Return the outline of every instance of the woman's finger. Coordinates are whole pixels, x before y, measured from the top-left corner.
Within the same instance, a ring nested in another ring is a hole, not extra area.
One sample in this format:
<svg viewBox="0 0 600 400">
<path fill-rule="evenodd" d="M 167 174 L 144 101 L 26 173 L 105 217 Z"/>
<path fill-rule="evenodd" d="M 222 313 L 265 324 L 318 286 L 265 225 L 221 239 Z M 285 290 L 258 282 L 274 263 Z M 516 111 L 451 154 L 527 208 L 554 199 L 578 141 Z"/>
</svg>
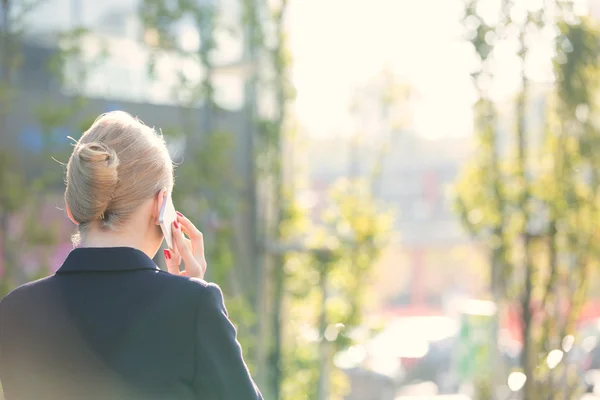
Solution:
<svg viewBox="0 0 600 400">
<path fill-rule="evenodd" d="M 207 264 L 204 252 L 204 248 L 203 237 L 201 236 L 197 239 L 195 245 L 190 239 L 186 239 L 187 243 L 191 247 L 193 256 L 200 266 L 202 273 L 203 277 L 206 272 L 207 268 Z"/>
<path fill-rule="evenodd" d="M 179 275 L 180 273 L 179 266 L 180 264 L 179 257 L 175 255 L 173 251 L 165 248 L 164 253 L 167 270 L 168 272 L 172 274 Z"/>
<path fill-rule="evenodd" d="M 192 242 L 194 251 L 194 253 L 197 257 L 201 255 L 204 256 L 204 249 L 203 234 L 195 226 L 189 219 L 179 212 L 177 212 L 178 220 L 181 224 L 182 229 L 188 236 Z"/>
<path fill-rule="evenodd" d="M 181 255 L 180 255 L 178 250 L 174 243 L 174 239 L 173 242 L 173 247 L 168 249 L 171 259 L 168 261 L 171 263 L 177 265 L 177 271 L 179 271 L 179 266 L 181 265 L 182 259 Z M 167 256 L 166 252 L 165 251 L 165 260 Z M 172 274 L 174 272 L 168 271 Z M 167 265 L 168 267 L 168 262 Z"/>
<path fill-rule="evenodd" d="M 182 258 L 176 245 L 175 246 L 174 234 L 173 236 L 174 229 L 172 229 L 172 245 L 173 247 L 169 249 L 170 251 L 171 256 L 175 259 L 178 265 L 180 265 L 182 260 Z"/>
<path fill-rule="evenodd" d="M 185 264 L 185 268 L 187 272 L 188 276 L 200 276 L 201 268 L 196 260 L 193 255 L 191 249 L 188 245 L 185 238 L 180 226 L 176 220 L 173 224 L 173 238 L 178 251 L 182 258 Z"/>
<path fill-rule="evenodd" d="M 183 232 L 189 237 L 188 243 L 191 244 L 192 253 L 201 272 L 201 274 L 203 277 L 207 269 L 207 265 L 204 252 L 205 250 L 204 246 L 203 235 L 190 220 L 181 213 L 177 211 L 178 218 L 178 222 L 180 222 L 180 227 Z"/>
<path fill-rule="evenodd" d="M 192 261 L 193 257 L 190 246 L 187 245 L 186 239 L 181 229 L 181 225 L 177 221 L 173 222 L 172 232 L 173 236 L 174 246 L 179 254 L 182 258 L 184 262 Z"/>
<path fill-rule="evenodd" d="M 202 234 L 189 219 L 179 212 L 177 212 L 178 218 L 178 220 L 181 224 L 182 228 L 190 238 L 190 239 L 194 240 L 195 238 L 203 236 L 202 235 Z"/>
<path fill-rule="evenodd" d="M 202 272 L 203 276 L 207 269 L 207 264 L 204 252 L 205 252 L 203 237 L 203 234 L 195 226 L 190 220 L 181 213 L 177 211 L 178 218 L 182 231 L 187 234 L 190 238 L 192 250 L 194 256 L 196 260 L 200 265 Z"/>
<path fill-rule="evenodd" d="M 179 266 L 181 265 L 182 259 L 181 255 L 177 252 L 176 252 L 171 249 L 171 254 L 175 253 L 174 254 L 173 256 L 175 260 L 175 263 Z"/>
</svg>

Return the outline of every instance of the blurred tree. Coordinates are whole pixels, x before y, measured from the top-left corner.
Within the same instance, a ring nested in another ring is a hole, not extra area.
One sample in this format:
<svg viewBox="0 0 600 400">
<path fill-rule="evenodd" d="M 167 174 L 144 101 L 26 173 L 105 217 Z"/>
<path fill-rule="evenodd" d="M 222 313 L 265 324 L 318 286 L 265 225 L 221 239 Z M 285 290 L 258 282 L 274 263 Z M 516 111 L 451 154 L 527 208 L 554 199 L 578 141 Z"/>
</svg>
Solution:
<svg viewBox="0 0 600 400">
<path fill-rule="evenodd" d="M 585 282 L 598 251 L 593 238 L 597 236 L 598 201 L 597 192 L 598 157 L 597 129 L 588 114 L 595 107 L 594 94 L 597 89 L 599 44 L 597 29 L 587 20 L 576 17 L 570 1 L 548 1 L 538 9 L 520 10 L 517 2 L 504 0 L 498 24 L 490 27 L 478 13 L 478 1 L 468 1 L 465 21 L 472 42 L 481 60 L 481 69 L 474 74 L 480 96 L 475 112 L 477 120 L 476 126 L 480 147 L 476 158 L 463 172 L 457 184 L 457 209 L 465 227 L 476 237 L 489 246 L 493 296 L 500 306 L 517 302 L 520 306 L 523 345 L 520 364 L 528 379 L 524 388 L 524 398 L 570 398 L 568 385 L 560 392 L 556 391 L 554 375 L 560 371 L 567 375 L 567 367 L 550 367 L 549 352 L 562 348 L 566 337 L 575 333 L 575 325 L 585 294 Z M 518 39 L 521 64 L 521 86 L 515 102 L 515 131 L 514 150 L 501 154 L 496 106 L 487 93 L 494 76 L 481 76 L 498 61 L 493 57 L 494 43 L 508 39 Z M 556 26 L 554 66 L 555 83 L 552 101 L 546 104 L 544 115 L 545 143 L 536 143 L 531 108 L 531 85 L 526 70 L 533 37 Z"/>
<path fill-rule="evenodd" d="M 34 201 L 43 194 L 40 185 L 36 185 L 26 177 L 23 160 L 9 148 L 5 147 L 0 150 L 0 184 L 3 188 L 0 199 L 0 298 L 17 286 L 47 271 L 44 266 L 31 273 L 24 266 L 24 255 L 50 247 L 55 241 L 55 229 L 41 224 L 41 210 Z M 0 28 L 0 135 L 8 137 L 8 117 L 19 94 L 16 74 L 23 60 L 21 49 L 21 40 L 25 27 L 25 19 L 35 8 L 36 2 L 15 4 L 12 0 L 2 0 L 0 14 L 2 21 Z M 49 258 L 38 254 L 42 263 L 47 262 Z"/>
<path fill-rule="evenodd" d="M 334 185 L 330 195 L 331 203 L 324 213 L 324 220 L 327 230 L 333 233 L 332 240 L 336 238 L 340 243 L 329 264 L 322 264 L 322 276 L 330 281 L 329 286 L 322 290 L 325 301 L 325 325 L 320 334 L 321 340 L 335 341 L 335 346 L 330 356 L 352 344 L 349 333 L 362 324 L 362 310 L 369 294 L 365 287 L 369 283 L 372 269 L 389 240 L 393 229 L 393 215 L 391 211 L 382 208 L 377 202 L 372 190 L 371 178 L 367 182 L 361 179 L 352 181 L 341 180 Z M 331 292 L 331 296 L 326 296 L 327 290 Z"/>
<path fill-rule="evenodd" d="M 576 323 L 585 299 L 591 268 L 598 268 L 597 261 L 600 249 L 597 239 L 600 232 L 596 223 L 600 217 L 600 206 L 598 194 L 600 167 L 598 160 L 600 153 L 597 122 L 591 117 L 597 108 L 596 99 L 599 87 L 600 32 L 596 23 L 586 18 L 572 18 L 572 4 L 562 2 L 560 10 L 562 18 L 557 21 L 558 33 L 555 39 L 556 56 L 554 62 L 556 92 L 551 104 L 547 124 L 546 152 L 552 155 L 553 163 L 544 168 L 534 192 L 547 206 L 548 222 L 547 237 L 548 267 L 545 292 L 542 296 L 540 309 L 544 327 L 539 334 L 540 350 L 546 355 L 557 348 L 569 352 L 569 337 L 576 334 Z M 548 386 L 548 394 L 558 398 L 570 398 L 576 395 L 578 381 L 568 374 L 574 367 L 564 363 L 557 368 L 550 368 L 546 381 L 557 383 L 560 374 L 564 377 L 562 391 L 557 393 Z"/>
<path fill-rule="evenodd" d="M 365 180 L 354 180 L 342 179 L 332 186 L 327 203 L 320 220 L 313 222 L 302 208 L 295 204 L 288 210 L 296 216 L 285 221 L 282 227 L 284 233 L 300 231 L 306 232 L 306 236 L 299 246 L 287 254 L 285 268 L 287 282 L 286 309 L 287 316 L 284 353 L 285 377 L 282 388 L 282 399 L 342 399 L 348 388 L 343 373 L 333 367 L 333 355 L 352 345 L 352 333 L 362 322 L 362 310 L 368 291 L 364 288 L 368 284 L 371 270 L 388 240 L 392 230 L 393 215 L 388 211 L 381 208 L 371 194 L 370 183 Z"/>
<path fill-rule="evenodd" d="M 0 196 L 0 232 L 1 238 L 0 255 L 1 259 L 0 270 L 2 274 L 0 295 L 3 295 L 12 288 L 13 276 L 13 262 L 14 258 L 9 236 L 9 218 L 19 207 L 25 188 L 21 178 L 14 169 L 14 159 L 8 150 L 4 149 L 0 155 L 1 162 L 0 167 L 0 182 L 5 189 Z M 7 118 L 15 93 L 13 86 L 13 75 L 21 60 L 21 56 L 16 47 L 15 34 L 13 30 L 13 21 L 12 0 L 2 0 L 0 15 L 2 19 L 0 38 L 0 131 L 4 136 L 7 129 Z"/>
<path fill-rule="evenodd" d="M 49 196 L 62 188 L 63 171 L 54 164 L 53 158 L 67 159 L 68 147 L 58 150 L 55 142 L 57 129 L 76 121 L 75 117 L 83 108 L 85 101 L 79 96 L 73 96 L 64 104 L 57 104 L 51 97 L 39 96 L 38 103 L 31 105 L 32 112 L 41 131 L 41 150 L 36 154 L 26 149 L 20 154 L 7 147 L 0 149 L 0 181 L 4 189 L 0 195 L 0 275 L 0 296 L 26 281 L 47 275 L 53 248 L 58 240 L 59 227 L 44 216 L 49 202 Z M 28 17 L 35 12 L 39 1 L 21 2 L 2 0 L 0 14 L 2 18 L 0 38 L 0 132 L 5 137 L 9 137 L 8 126 L 8 117 L 21 97 L 19 69 L 24 60 L 21 47 L 25 40 L 28 27 L 26 23 Z M 80 39 L 87 31 L 79 27 L 60 33 L 56 53 L 45 66 L 58 82 L 65 83 L 64 66 L 79 57 L 81 45 Z M 29 271 L 24 265 L 27 256 L 33 256 L 39 265 Z M 41 167 L 33 173 L 28 173 L 28 166 Z"/>
<path fill-rule="evenodd" d="M 289 81 L 289 56 L 286 38 L 286 13 L 288 9 L 288 0 L 279 0 L 270 10 L 271 14 L 270 19 L 274 32 L 274 45 L 268 49 L 269 63 L 273 69 L 272 89 L 275 97 L 275 111 L 273 120 L 263 120 L 261 126 L 262 149 L 267 155 L 267 164 L 265 170 L 267 177 L 271 176 L 273 180 L 273 204 L 272 209 L 273 221 L 267 232 L 268 242 L 279 243 L 295 238 L 292 236 L 285 236 L 282 231 L 282 224 L 293 215 L 288 213 L 287 209 L 292 199 L 293 194 L 290 190 L 290 182 L 286 182 L 284 172 L 284 146 L 289 141 L 290 123 L 287 118 L 287 113 L 290 102 L 295 97 Z M 286 276 L 284 272 L 285 254 L 281 252 L 273 254 L 271 273 L 269 279 L 272 283 L 273 291 L 270 314 L 272 318 L 272 343 L 268 357 L 270 374 L 269 381 L 269 394 L 276 400 L 281 398 L 281 386 L 283 381 L 282 358 L 284 314 L 286 316 L 284 299 L 286 288 Z M 299 232 L 291 232 L 293 236 Z"/>
<path fill-rule="evenodd" d="M 369 174 L 372 191 L 376 196 L 382 183 L 382 174 L 386 159 L 389 154 L 394 137 L 406 129 L 411 127 L 411 104 L 415 98 L 415 90 L 408 83 L 400 80 L 387 65 L 364 86 L 356 89 L 350 104 L 349 111 L 356 122 L 356 128 L 352 140 L 350 140 L 348 174 L 351 179 L 357 178 L 365 173 Z M 365 158 L 365 145 L 372 145 L 374 143 L 376 147 L 373 152 L 371 169 L 361 167 L 364 161 L 361 157 Z M 373 116 L 373 109 L 376 109 L 376 119 L 367 125 L 364 120 Z"/>
<path fill-rule="evenodd" d="M 266 48 L 265 26 L 270 20 L 270 3 L 259 0 L 241 0 L 242 11 L 239 22 L 244 40 L 244 61 L 252 67 L 244 85 L 245 104 L 244 109 L 247 122 L 242 143 L 246 150 L 244 165 L 248 172 L 247 179 L 244 189 L 244 203 L 249 213 L 248 224 L 253 235 L 249 242 L 249 257 L 253 288 L 248 298 L 257 316 L 253 331 L 256 347 L 254 356 L 257 366 L 256 378 L 267 397 L 272 397 L 271 391 L 278 391 L 274 388 L 269 357 L 273 348 L 271 318 L 272 307 L 269 302 L 271 294 L 269 267 L 272 260 L 265 248 L 273 221 L 272 210 L 272 196 L 266 195 L 273 190 L 261 190 L 265 185 L 266 177 L 273 168 L 269 162 L 268 151 L 271 147 L 262 142 L 271 143 L 267 139 L 271 138 L 270 129 L 273 125 L 272 121 L 267 119 L 262 122 L 259 116 L 259 93 L 265 90 L 265 69 L 273 60 Z M 265 65 L 261 64 L 261 59 L 266 60 Z"/>
<path fill-rule="evenodd" d="M 476 120 L 474 125 L 477 136 L 478 153 L 476 159 L 464 169 L 456 186 L 456 207 L 463 224 L 472 235 L 479 239 L 484 239 L 490 250 L 491 276 L 491 290 L 496 300 L 501 298 L 505 290 L 501 274 L 510 275 L 509 265 L 506 259 L 508 248 L 505 232 L 506 228 L 507 210 L 504 203 L 506 194 L 501 172 L 499 141 L 499 133 L 497 127 L 497 113 L 489 93 L 489 82 L 492 78 L 490 55 L 493 48 L 491 42 L 484 39 L 496 28 L 487 24 L 476 14 L 478 0 L 474 0 L 467 3 L 465 17 L 463 22 L 468 31 L 469 38 L 480 58 L 480 67 L 472 73 L 479 99 L 475 105 L 474 112 Z"/>
</svg>

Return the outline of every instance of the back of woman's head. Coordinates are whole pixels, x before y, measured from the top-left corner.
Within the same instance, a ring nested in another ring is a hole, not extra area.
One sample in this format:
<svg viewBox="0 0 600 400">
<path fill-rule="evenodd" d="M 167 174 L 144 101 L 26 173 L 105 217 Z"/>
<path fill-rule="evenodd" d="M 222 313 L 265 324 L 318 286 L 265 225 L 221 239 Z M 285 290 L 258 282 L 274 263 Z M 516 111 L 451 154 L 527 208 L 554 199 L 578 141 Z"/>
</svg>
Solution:
<svg viewBox="0 0 600 400">
<path fill-rule="evenodd" d="M 127 113 L 118 111 L 101 115 L 83 135 L 77 143 L 67 165 L 65 200 L 72 217 L 79 225 L 79 231 L 83 234 L 91 222 L 98 221 L 103 228 L 115 230 L 127 220 L 143 202 L 153 197 L 162 189 L 170 190 L 173 185 L 173 165 L 164 141 L 155 131 Z"/>
</svg>

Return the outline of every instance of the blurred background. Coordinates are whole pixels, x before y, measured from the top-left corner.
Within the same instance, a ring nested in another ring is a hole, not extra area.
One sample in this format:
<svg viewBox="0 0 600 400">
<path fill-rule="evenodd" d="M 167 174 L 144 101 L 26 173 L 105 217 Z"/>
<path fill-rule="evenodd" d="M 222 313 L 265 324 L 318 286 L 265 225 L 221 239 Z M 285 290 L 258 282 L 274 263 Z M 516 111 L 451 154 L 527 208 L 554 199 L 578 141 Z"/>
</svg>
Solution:
<svg viewBox="0 0 600 400">
<path fill-rule="evenodd" d="M 178 165 L 174 203 L 204 231 L 210 279 L 222 286 L 250 368 L 267 400 L 451 398 L 455 399 L 594 399 L 600 392 L 600 193 L 600 128 L 598 114 L 600 87 L 600 0 L 0 0 L 0 296 L 27 281 L 54 273 L 72 248 L 70 237 L 74 229 L 64 214 L 63 174 L 73 143 L 100 113 L 123 109 L 161 130 Z"/>
</svg>

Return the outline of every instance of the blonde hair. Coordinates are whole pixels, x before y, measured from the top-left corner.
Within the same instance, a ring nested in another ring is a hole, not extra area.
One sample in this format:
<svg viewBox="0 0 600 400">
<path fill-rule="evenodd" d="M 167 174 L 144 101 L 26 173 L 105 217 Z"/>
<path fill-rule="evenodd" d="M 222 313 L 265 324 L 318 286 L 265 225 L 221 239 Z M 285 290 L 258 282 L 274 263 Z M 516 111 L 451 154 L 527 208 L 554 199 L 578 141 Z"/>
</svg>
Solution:
<svg viewBox="0 0 600 400">
<path fill-rule="evenodd" d="M 79 232 L 74 238 L 74 242 L 78 242 L 92 221 L 100 221 L 103 228 L 115 230 L 126 221 L 143 202 L 154 196 L 162 189 L 171 190 L 173 185 L 173 164 L 162 136 L 136 118 L 120 110 L 100 115 L 76 143 L 67 165 L 65 199 L 72 217 L 78 224 Z"/>
</svg>

